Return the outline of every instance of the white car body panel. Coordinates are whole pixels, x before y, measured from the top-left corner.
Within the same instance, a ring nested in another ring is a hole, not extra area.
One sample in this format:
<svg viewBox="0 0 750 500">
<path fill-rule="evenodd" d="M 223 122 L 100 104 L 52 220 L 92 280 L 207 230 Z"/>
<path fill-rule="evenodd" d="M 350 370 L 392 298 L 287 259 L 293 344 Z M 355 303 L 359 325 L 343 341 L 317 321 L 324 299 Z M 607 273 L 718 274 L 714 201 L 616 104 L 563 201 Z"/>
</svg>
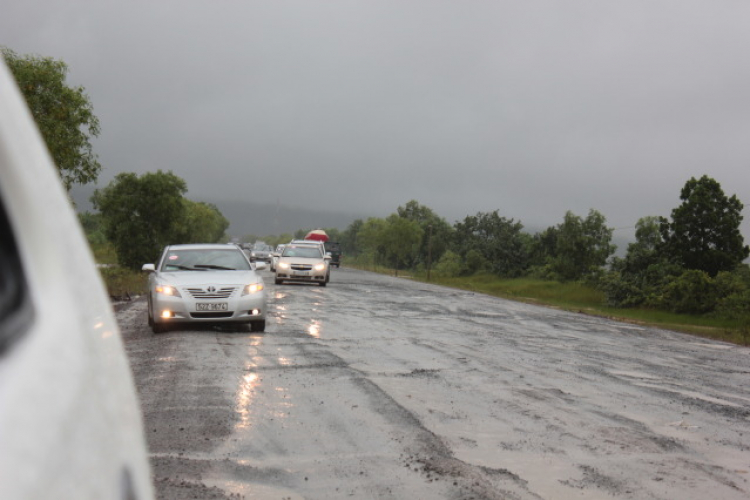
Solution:
<svg viewBox="0 0 750 500">
<path fill-rule="evenodd" d="M 151 499 L 153 495 L 140 409 L 119 330 L 107 295 L 82 231 L 47 150 L 9 70 L 0 59 L 0 202 L 4 207 L 14 234 L 33 309 L 33 317 L 24 333 L 0 358 L 0 499 L 38 499 L 61 498 L 90 499 Z"/>
</svg>

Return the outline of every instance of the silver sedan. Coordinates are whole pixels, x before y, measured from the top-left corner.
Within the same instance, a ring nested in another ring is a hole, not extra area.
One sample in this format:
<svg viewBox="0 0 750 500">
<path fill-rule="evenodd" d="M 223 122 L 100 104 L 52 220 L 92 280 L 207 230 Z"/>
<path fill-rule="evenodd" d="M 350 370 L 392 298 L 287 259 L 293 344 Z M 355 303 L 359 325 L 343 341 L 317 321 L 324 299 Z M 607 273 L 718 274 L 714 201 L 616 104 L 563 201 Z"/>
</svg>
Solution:
<svg viewBox="0 0 750 500">
<path fill-rule="evenodd" d="M 330 271 L 329 267 L 330 255 L 323 254 L 322 245 L 311 242 L 313 244 L 300 244 L 290 243 L 283 250 L 276 265 L 275 278 L 275 284 L 280 284 L 286 281 L 305 282 L 317 283 L 321 286 L 326 286 L 330 279 Z"/>
<path fill-rule="evenodd" d="M 212 323 L 249 324 L 253 332 L 265 331 L 267 300 L 264 283 L 257 271 L 266 268 L 264 263 L 251 264 L 242 250 L 234 245 L 222 244 L 167 245 L 157 267 L 153 264 L 145 264 L 142 270 L 150 272 L 148 290 L 148 322 L 155 334 L 164 332 L 172 325 L 182 323 Z"/>
</svg>

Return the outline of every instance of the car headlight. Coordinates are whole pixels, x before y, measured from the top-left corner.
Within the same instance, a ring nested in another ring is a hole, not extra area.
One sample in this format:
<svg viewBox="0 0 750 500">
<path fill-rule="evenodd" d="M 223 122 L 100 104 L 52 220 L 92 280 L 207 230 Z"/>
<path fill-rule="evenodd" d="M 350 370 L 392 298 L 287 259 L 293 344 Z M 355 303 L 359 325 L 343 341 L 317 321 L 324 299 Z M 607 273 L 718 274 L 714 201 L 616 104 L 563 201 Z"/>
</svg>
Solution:
<svg viewBox="0 0 750 500">
<path fill-rule="evenodd" d="M 170 285 L 157 285 L 155 288 L 156 293 L 157 293 L 169 296 L 181 297 L 180 292 L 174 287 Z"/>
<path fill-rule="evenodd" d="M 252 284 L 246 285 L 243 289 L 242 296 L 255 293 L 262 291 L 264 288 L 264 283 L 254 283 Z"/>
<path fill-rule="evenodd" d="M 319 271 L 321 271 L 325 269 L 325 264 L 323 263 L 321 263 L 314 266 L 314 270 Z"/>
<path fill-rule="evenodd" d="M 280 262 L 277 264 L 279 268 L 286 269 L 287 269 L 291 266 L 288 263 L 284 262 Z"/>
</svg>

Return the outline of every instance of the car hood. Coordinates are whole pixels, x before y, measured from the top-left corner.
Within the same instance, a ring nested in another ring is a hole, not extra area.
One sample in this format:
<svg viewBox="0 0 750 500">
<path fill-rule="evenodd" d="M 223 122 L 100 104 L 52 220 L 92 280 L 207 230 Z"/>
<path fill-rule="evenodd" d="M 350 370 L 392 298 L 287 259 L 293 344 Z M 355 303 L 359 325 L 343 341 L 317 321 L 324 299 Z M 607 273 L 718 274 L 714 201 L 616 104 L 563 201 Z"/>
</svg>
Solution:
<svg viewBox="0 0 750 500">
<path fill-rule="evenodd" d="M 186 286 L 210 284 L 221 285 L 236 285 L 262 282 L 262 279 L 257 275 L 255 271 L 180 271 L 176 272 L 167 272 L 159 273 L 157 277 L 159 280 L 174 286 Z"/>
<path fill-rule="evenodd" d="M 313 264 L 313 265 L 324 261 L 324 259 L 320 258 L 293 257 L 282 257 L 278 260 L 281 262 L 292 263 Z"/>
</svg>

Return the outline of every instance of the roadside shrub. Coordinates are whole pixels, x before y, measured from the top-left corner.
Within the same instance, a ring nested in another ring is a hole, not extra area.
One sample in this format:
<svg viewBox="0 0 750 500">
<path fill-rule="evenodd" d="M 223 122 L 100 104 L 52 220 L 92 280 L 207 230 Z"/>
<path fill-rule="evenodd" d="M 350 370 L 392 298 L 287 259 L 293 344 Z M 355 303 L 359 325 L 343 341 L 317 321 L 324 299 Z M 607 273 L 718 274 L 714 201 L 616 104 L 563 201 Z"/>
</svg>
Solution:
<svg viewBox="0 0 750 500">
<path fill-rule="evenodd" d="M 716 285 L 706 271 L 691 269 L 684 272 L 676 279 L 665 287 L 664 292 L 663 302 L 667 309 L 679 313 L 701 314 L 713 311 L 717 305 L 718 297 Z"/>
<path fill-rule="evenodd" d="M 620 272 L 610 272 L 601 277 L 597 287 L 605 293 L 607 306 L 624 308 L 642 305 L 646 300 L 645 294 L 641 287 L 632 281 L 624 278 Z"/>
<path fill-rule="evenodd" d="M 132 270 L 116 266 L 107 266 L 99 268 L 100 273 L 111 298 L 127 298 L 144 293 L 147 286 L 147 273 Z"/>
<path fill-rule="evenodd" d="M 466 258 L 466 270 L 467 274 L 471 275 L 489 268 L 489 262 L 481 253 L 474 249 L 467 251 Z"/>
<path fill-rule="evenodd" d="M 464 267 L 460 256 L 453 251 L 447 250 L 442 256 L 435 267 L 435 273 L 441 277 L 456 277 L 462 274 Z"/>
</svg>

